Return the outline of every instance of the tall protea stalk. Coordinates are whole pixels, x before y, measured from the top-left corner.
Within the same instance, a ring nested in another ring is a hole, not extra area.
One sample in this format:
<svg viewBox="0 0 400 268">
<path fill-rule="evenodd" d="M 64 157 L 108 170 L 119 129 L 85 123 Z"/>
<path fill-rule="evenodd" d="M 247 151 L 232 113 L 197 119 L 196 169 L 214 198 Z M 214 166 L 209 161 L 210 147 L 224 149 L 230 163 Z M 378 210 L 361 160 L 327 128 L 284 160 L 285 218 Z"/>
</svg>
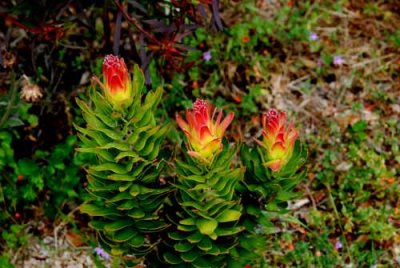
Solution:
<svg viewBox="0 0 400 268">
<path fill-rule="evenodd" d="M 77 99 L 77 103 L 82 111 L 83 117 L 87 124 L 84 128 L 76 125 L 83 147 L 77 150 L 81 152 L 92 153 L 97 156 L 97 163 L 87 168 L 88 190 L 92 198 L 81 206 L 81 211 L 93 217 L 89 225 L 98 232 L 98 240 L 102 247 L 115 257 L 121 258 L 127 254 L 135 256 L 136 260 L 152 251 L 160 241 L 159 232 L 168 226 L 160 215 L 166 195 L 170 190 L 167 185 L 163 186 L 158 182 L 164 162 L 157 159 L 161 142 L 168 128 L 158 125 L 154 116 L 154 112 L 162 96 L 162 88 L 147 93 L 143 102 L 144 78 L 140 69 L 135 65 L 132 81 L 123 59 L 110 55 L 104 59 L 103 68 L 103 84 L 99 79 L 93 78 L 98 84 L 90 90 L 88 102 Z"/>
<path fill-rule="evenodd" d="M 177 123 L 187 136 L 188 152 L 184 161 L 177 161 L 176 165 L 177 179 L 175 184 L 176 190 L 176 199 L 181 209 L 177 211 L 175 216 L 170 217 L 176 228 L 168 234 L 169 238 L 170 251 L 165 253 L 164 257 L 169 267 L 173 266 L 180 267 L 224 267 L 230 258 L 229 252 L 237 245 L 237 234 L 244 229 L 238 225 L 242 209 L 239 198 L 235 193 L 235 189 L 238 183 L 242 178 L 244 170 L 240 168 L 233 168 L 233 158 L 236 152 L 235 148 L 229 148 L 228 144 L 222 141 L 224 132 L 234 117 L 233 113 L 229 113 L 226 118 L 222 121 L 222 111 L 217 111 L 213 106 L 202 100 L 197 100 L 194 104 L 192 110 L 186 111 L 186 122 L 177 114 Z"/>
<path fill-rule="evenodd" d="M 243 263 L 254 263 L 262 261 L 262 256 L 265 249 L 265 234 L 269 232 L 274 225 L 271 221 L 271 217 L 286 211 L 287 202 L 297 197 L 298 193 L 294 192 L 294 188 L 298 185 L 305 175 L 305 170 L 300 169 L 305 162 L 307 154 L 300 142 L 296 140 L 298 135 L 298 130 L 293 127 L 293 122 L 287 125 L 285 113 L 272 109 L 262 115 L 263 137 L 262 141 L 257 140 L 257 146 L 253 148 L 243 145 L 241 149 L 241 158 L 246 168 L 245 178 L 240 190 L 243 196 L 243 205 L 245 209 L 243 218 L 243 224 L 246 228 L 246 231 L 242 233 L 240 238 Z"/>
</svg>

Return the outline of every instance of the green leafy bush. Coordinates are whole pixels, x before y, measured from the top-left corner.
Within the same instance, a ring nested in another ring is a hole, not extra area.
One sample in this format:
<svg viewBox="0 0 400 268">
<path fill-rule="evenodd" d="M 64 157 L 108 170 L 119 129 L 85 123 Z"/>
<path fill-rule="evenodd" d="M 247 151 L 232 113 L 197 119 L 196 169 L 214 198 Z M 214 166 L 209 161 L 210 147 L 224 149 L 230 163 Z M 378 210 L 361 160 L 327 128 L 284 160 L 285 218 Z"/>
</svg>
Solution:
<svg viewBox="0 0 400 268">
<path fill-rule="evenodd" d="M 224 133 L 235 115 L 231 112 L 223 119 L 222 112 L 203 100 L 197 99 L 192 110 L 186 110 L 186 121 L 177 114 L 177 123 L 187 137 L 187 152 L 183 160 L 174 160 L 174 171 L 162 168 L 169 159 L 159 158 L 160 146 L 168 128 L 157 123 L 155 113 L 162 94 L 161 88 L 144 94 L 143 73 L 135 65 L 132 81 L 122 58 L 107 55 L 103 64 L 103 84 L 95 77 L 101 91 L 96 87 L 90 88 L 88 104 L 78 98 L 77 102 L 82 111 L 86 127 L 76 126 L 83 146 L 78 151 L 96 155 L 96 163 L 88 168 L 89 193 L 93 196 L 81 207 L 81 211 L 93 217 L 90 226 L 98 232 L 98 241 L 102 247 L 112 254 L 116 263 L 125 258 L 127 266 L 143 262 L 155 267 L 162 265 L 181 267 L 241 267 L 247 264 L 262 262 L 263 248 L 253 249 L 264 241 L 265 232 L 255 230 L 271 227 L 268 217 L 268 210 L 284 214 L 286 202 L 298 196 L 293 190 L 304 177 L 305 171 L 298 172 L 307 158 L 300 142 L 296 142 L 298 131 L 291 124 L 286 127 L 286 113 L 272 110 L 262 116 L 263 132 L 263 142 L 259 141 L 259 147 L 251 149 L 244 146 L 242 151 L 243 167 L 237 155 L 239 149 L 223 141 Z"/>
</svg>

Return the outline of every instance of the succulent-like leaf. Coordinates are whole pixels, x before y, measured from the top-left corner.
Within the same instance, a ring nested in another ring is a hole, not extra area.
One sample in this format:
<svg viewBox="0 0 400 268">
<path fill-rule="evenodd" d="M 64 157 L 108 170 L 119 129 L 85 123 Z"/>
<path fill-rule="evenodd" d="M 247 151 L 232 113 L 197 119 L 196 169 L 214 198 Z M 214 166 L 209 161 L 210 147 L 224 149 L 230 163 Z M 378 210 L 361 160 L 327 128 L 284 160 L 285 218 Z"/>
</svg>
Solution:
<svg viewBox="0 0 400 268">
<path fill-rule="evenodd" d="M 226 222 L 230 222 L 239 220 L 240 216 L 241 216 L 241 212 L 235 210 L 229 209 L 231 210 L 225 210 L 217 216 L 216 220 L 221 223 Z"/>
<path fill-rule="evenodd" d="M 91 216 L 117 216 L 119 215 L 118 211 L 114 210 L 114 209 L 102 207 L 94 205 L 89 204 L 85 204 L 80 206 L 80 209 L 82 213 L 86 213 L 90 215 Z"/>
</svg>

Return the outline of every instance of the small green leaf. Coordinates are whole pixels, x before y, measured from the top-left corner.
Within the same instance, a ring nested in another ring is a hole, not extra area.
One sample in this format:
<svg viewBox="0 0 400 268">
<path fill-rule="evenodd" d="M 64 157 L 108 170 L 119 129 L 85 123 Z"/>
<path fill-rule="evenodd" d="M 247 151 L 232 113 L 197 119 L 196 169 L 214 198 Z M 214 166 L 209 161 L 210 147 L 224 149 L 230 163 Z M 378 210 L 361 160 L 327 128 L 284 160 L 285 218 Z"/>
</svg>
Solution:
<svg viewBox="0 0 400 268">
<path fill-rule="evenodd" d="M 115 149 L 121 151 L 128 151 L 130 150 L 130 146 L 128 144 L 119 142 L 112 142 L 104 145 L 98 147 L 98 148 L 103 149 Z"/>
<path fill-rule="evenodd" d="M 197 243 L 203 239 L 201 238 L 205 237 L 198 231 L 196 231 L 196 232 L 188 236 L 187 239 L 190 243 Z"/>
<path fill-rule="evenodd" d="M 123 138 L 123 134 L 114 130 L 106 128 L 97 128 L 94 130 L 101 132 L 110 138 L 114 140 L 122 140 Z M 112 126 L 115 128 L 116 126 L 117 125 Z M 115 122 L 114 120 L 113 122 Z"/>
<path fill-rule="evenodd" d="M 197 244 L 198 248 L 199 248 L 204 251 L 209 251 L 213 246 L 212 242 L 209 237 L 204 236 L 198 245 Z"/>
<path fill-rule="evenodd" d="M 144 75 L 142 71 L 136 63 L 134 66 L 133 75 L 133 79 L 132 90 L 135 97 L 140 96 L 142 92 L 142 90 L 144 86 Z"/>
<path fill-rule="evenodd" d="M 144 236 L 140 234 L 136 234 L 133 238 L 128 241 L 129 244 L 134 247 L 139 247 L 143 245 L 145 241 Z"/>
<path fill-rule="evenodd" d="M 130 181 L 128 182 L 135 180 L 135 177 L 132 176 L 128 174 L 113 174 L 108 176 L 108 179 L 115 181 Z"/>
<path fill-rule="evenodd" d="M 194 181 L 200 183 L 204 183 L 205 181 L 205 177 L 201 175 L 193 175 L 189 176 L 183 177 L 184 180 L 189 180 Z"/>
<path fill-rule="evenodd" d="M 130 194 L 134 197 L 135 197 L 140 194 L 140 186 L 137 184 L 133 184 L 130 189 Z"/>
<path fill-rule="evenodd" d="M 193 248 L 195 246 L 191 244 L 186 242 L 180 242 L 174 245 L 174 249 L 179 252 L 187 252 Z"/>
<path fill-rule="evenodd" d="M 110 208 L 100 207 L 95 205 L 89 204 L 84 204 L 80 206 L 80 209 L 83 214 L 84 213 L 88 214 L 91 216 L 119 216 L 120 214 L 115 210 Z"/>
<path fill-rule="evenodd" d="M 238 226 L 234 226 L 236 227 L 229 227 L 221 228 L 217 228 L 215 232 L 217 236 L 228 236 L 236 234 L 244 230 L 244 227 Z"/>
<path fill-rule="evenodd" d="M 100 231 L 100 230 L 104 230 L 104 226 L 108 223 L 106 222 L 94 220 L 93 219 L 90 223 L 89 221 L 89 226 L 94 229 Z"/>
<path fill-rule="evenodd" d="M 178 230 L 187 232 L 191 232 L 197 230 L 197 227 L 196 226 L 182 225 L 178 225 L 177 228 Z"/>
<path fill-rule="evenodd" d="M 117 231 L 124 228 L 132 225 L 133 224 L 132 220 L 128 219 L 121 219 L 123 220 L 118 220 L 111 223 L 105 225 L 104 228 L 106 231 L 111 232 Z"/>
<path fill-rule="evenodd" d="M 181 264 L 182 262 L 182 260 L 175 256 L 176 255 L 169 252 L 165 252 L 163 256 L 166 262 L 170 264 Z"/>
<path fill-rule="evenodd" d="M 138 220 L 135 224 L 138 229 L 142 232 L 150 233 L 157 232 L 158 232 L 167 228 L 170 226 L 163 221 L 152 221 L 142 220 Z"/>
<path fill-rule="evenodd" d="M 212 219 L 207 219 L 201 218 L 196 221 L 196 225 L 199 229 L 200 232 L 205 235 L 209 235 L 213 233 L 216 229 L 218 225 L 218 223 L 216 220 Z"/>
<path fill-rule="evenodd" d="M 130 210 L 138 206 L 138 204 L 136 200 L 129 200 L 123 203 L 119 206 L 118 205 L 118 210 Z"/>
<path fill-rule="evenodd" d="M 197 259 L 200 255 L 197 251 L 188 251 L 190 252 L 185 252 L 180 255 L 183 261 L 184 260 L 186 262 L 190 262 L 190 263 Z"/>
<path fill-rule="evenodd" d="M 170 232 L 169 234 L 168 232 L 168 237 L 174 240 L 182 240 L 186 239 L 186 235 L 184 235 L 180 232 Z"/>
<path fill-rule="evenodd" d="M 141 158 L 139 158 L 137 153 L 132 151 L 123 151 L 125 152 L 120 152 L 115 158 L 116 161 L 118 161 L 126 157 L 135 158 L 137 159 L 136 163 L 137 162 L 141 160 L 143 159 Z"/>
<path fill-rule="evenodd" d="M 127 228 L 120 230 L 116 232 L 111 235 L 112 240 L 116 241 L 117 242 L 126 242 L 132 238 L 136 235 L 136 232 L 130 228 Z"/>
<path fill-rule="evenodd" d="M 144 217 L 145 216 L 145 212 L 139 209 L 135 209 L 131 211 L 128 214 L 128 216 L 133 218 L 136 219 L 140 219 Z"/>
<path fill-rule="evenodd" d="M 234 210 L 224 210 L 216 219 L 217 221 L 222 223 L 225 222 L 230 222 L 239 220 L 240 216 L 241 216 L 241 212 Z"/>
<path fill-rule="evenodd" d="M 106 202 L 107 203 L 115 203 L 122 200 L 127 200 L 131 199 L 131 197 L 128 192 L 122 192 L 117 194 L 112 196 L 112 197 L 107 199 Z"/>
<path fill-rule="evenodd" d="M 113 247 L 115 248 L 111 248 L 111 255 L 116 256 L 121 256 L 124 252 L 124 250 L 118 247 L 119 248 Z"/>
<path fill-rule="evenodd" d="M 209 268 L 210 266 L 210 261 L 205 259 L 206 258 L 200 257 L 198 257 L 192 264 L 194 268 Z"/>
<path fill-rule="evenodd" d="M 178 167 L 185 170 L 189 170 L 192 173 L 196 175 L 201 175 L 202 173 L 202 171 L 201 170 L 197 168 L 187 164 L 181 161 L 179 161 L 176 163 L 177 167 Z"/>
<path fill-rule="evenodd" d="M 180 220 L 179 222 L 180 224 L 187 225 L 195 225 L 196 223 L 194 218 L 186 218 L 188 219 Z"/>
<path fill-rule="evenodd" d="M 124 174 L 127 172 L 126 167 L 113 163 L 106 163 L 95 166 L 92 166 L 89 168 L 95 171 L 110 171 L 114 172 L 118 174 Z"/>
</svg>

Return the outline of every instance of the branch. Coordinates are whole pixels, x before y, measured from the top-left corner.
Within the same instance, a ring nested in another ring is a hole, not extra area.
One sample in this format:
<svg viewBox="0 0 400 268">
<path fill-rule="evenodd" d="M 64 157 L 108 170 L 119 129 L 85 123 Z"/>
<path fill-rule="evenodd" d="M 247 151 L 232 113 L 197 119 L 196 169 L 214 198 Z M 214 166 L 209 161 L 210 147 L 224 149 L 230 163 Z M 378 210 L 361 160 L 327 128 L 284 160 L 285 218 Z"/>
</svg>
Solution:
<svg viewBox="0 0 400 268">
<path fill-rule="evenodd" d="M 127 12 L 122 5 L 118 0 L 113 0 L 120 11 L 128 21 L 132 23 L 136 28 L 148 38 L 152 40 L 154 42 L 158 44 L 159 44 L 159 41 L 150 34 L 145 30 L 144 30 L 140 24 L 137 19 L 131 17 Z"/>
</svg>

